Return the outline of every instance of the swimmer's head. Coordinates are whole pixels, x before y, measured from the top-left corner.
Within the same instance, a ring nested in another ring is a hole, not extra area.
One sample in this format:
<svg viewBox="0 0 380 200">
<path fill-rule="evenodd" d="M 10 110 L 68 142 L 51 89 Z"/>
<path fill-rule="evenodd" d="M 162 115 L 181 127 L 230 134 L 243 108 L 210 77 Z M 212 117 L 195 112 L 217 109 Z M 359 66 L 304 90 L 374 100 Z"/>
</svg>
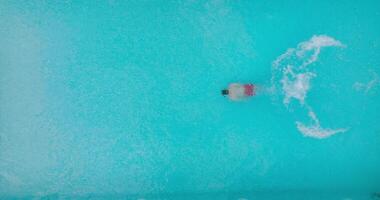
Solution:
<svg viewBox="0 0 380 200">
<path fill-rule="evenodd" d="M 228 95 L 229 93 L 230 92 L 226 89 L 225 89 L 221 91 L 222 93 L 222 95 Z"/>
</svg>

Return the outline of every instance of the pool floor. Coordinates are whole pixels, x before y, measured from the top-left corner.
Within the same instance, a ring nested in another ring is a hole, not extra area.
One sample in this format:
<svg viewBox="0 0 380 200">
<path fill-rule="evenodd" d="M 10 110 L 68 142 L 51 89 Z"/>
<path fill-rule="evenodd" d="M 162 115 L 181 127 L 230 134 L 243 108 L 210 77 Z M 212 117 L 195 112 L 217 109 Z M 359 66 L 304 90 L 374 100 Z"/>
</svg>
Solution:
<svg viewBox="0 0 380 200">
<path fill-rule="evenodd" d="M 5 199 L 267 199 L 379 199 L 380 185 L 380 10 L 380 1 L 369 0 L 359 1 L 263 1 L 192 0 L 174 1 L 15 1 L 0 1 L 0 198 Z M 256 84 L 259 89 L 256 96 L 244 102 L 234 102 L 221 95 L 221 90 L 235 82 Z"/>
</svg>

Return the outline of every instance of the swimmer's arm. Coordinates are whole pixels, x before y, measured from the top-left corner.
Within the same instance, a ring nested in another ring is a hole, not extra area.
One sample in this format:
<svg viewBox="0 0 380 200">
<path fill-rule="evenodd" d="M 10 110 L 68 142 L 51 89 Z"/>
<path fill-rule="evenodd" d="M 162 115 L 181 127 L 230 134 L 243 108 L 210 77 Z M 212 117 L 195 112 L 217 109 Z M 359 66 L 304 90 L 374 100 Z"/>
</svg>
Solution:
<svg viewBox="0 0 380 200">
<path fill-rule="evenodd" d="M 230 90 L 229 99 L 233 101 L 241 101 L 242 99 L 242 98 L 241 94 L 237 91 L 235 91 L 240 89 L 236 88 L 238 89 L 234 88 Z"/>
<path fill-rule="evenodd" d="M 229 85 L 229 88 L 240 88 L 241 86 L 242 85 L 237 83 L 233 83 Z"/>
</svg>

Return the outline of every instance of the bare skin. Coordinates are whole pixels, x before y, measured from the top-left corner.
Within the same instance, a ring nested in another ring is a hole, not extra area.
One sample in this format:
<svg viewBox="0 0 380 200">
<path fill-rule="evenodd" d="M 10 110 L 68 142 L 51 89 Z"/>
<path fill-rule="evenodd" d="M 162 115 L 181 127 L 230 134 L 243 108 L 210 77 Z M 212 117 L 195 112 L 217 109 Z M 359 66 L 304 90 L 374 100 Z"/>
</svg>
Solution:
<svg viewBox="0 0 380 200">
<path fill-rule="evenodd" d="M 247 96 L 245 94 L 245 89 L 243 85 L 238 83 L 233 83 L 229 85 L 228 90 L 229 92 L 228 97 L 233 101 L 240 101 L 246 98 Z"/>
</svg>

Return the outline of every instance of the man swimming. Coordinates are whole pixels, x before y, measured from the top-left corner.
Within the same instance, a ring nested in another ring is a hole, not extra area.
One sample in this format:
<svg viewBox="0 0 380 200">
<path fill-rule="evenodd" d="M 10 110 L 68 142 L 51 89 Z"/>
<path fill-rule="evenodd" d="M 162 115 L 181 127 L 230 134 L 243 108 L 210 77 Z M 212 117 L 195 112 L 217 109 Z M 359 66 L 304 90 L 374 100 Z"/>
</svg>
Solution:
<svg viewBox="0 0 380 200">
<path fill-rule="evenodd" d="M 227 94 L 229 98 L 229 99 L 233 101 L 240 101 L 248 98 L 255 95 L 256 91 L 256 89 L 255 85 L 251 84 L 245 84 L 235 83 L 231 83 L 228 88 L 222 90 L 222 95 L 226 96 Z"/>
</svg>

